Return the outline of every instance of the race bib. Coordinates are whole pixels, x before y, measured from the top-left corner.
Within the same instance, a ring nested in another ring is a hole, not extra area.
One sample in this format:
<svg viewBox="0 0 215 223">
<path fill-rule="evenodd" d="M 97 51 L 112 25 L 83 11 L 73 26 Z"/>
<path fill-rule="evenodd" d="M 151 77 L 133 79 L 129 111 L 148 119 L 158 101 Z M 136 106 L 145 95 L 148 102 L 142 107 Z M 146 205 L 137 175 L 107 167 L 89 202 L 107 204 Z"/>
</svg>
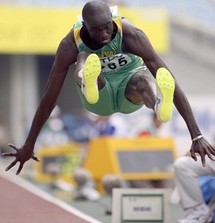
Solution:
<svg viewBox="0 0 215 223">
<path fill-rule="evenodd" d="M 113 56 L 111 56 L 100 58 L 101 63 L 102 67 L 102 71 L 105 72 L 118 71 L 118 70 L 123 68 L 124 66 L 129 64 L 132 61 L 130 57 L 126 54 L 117 54 Z"/>
</svg>

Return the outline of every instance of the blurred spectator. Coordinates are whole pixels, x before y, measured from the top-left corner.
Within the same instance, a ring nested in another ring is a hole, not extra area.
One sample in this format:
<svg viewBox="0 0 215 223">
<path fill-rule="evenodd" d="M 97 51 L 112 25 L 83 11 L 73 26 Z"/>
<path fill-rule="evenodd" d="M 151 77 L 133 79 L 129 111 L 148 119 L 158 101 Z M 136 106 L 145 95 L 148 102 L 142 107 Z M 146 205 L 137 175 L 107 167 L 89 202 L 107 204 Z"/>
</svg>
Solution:
<svg viewBox="0 0 215 223">
<path fill-rule="evenodd" d="M 87 111 L 83 109 L 83 110 L 80 111 L 79 116 L 75 116 L 70 114 L 63 114 L 62 116 L 62 120 L 64 124 L 65 130 L 70 140 L 81 143 L 88 143 L 91 138 L 96 137 L 97 137 L 98 134 L 93 122 L 90 117 Z"/>
<path fill-rule="evenodd" d="M 113 136 L 115 134 L 116 126 L 115 127 L 111 121 L 110 122 L 111 116 L 101 116 L 91 113 L 89 113 L 89 117 L 92 122 L 94 127 L 97 134 L 97 136 Z"/>
<path fill-rule="evenodd" d="M 139 136 L 160 136 L 161 126 L 162 126 L 162 122 L 158 120 L 156 115 L 157 114 L 153 113 L 152 112 L 151 121 L 150 125 L 145 128 L 141 131 L 139 132 Z"/>
<path fill-rule="evenodd" d="M 82 156 L 81 154 L 82 163 L 84 163 L 85 158 L 88 152 L 88 143 L 93 137 L 108 136 L 113 135 L 115 131 L 115 127 L 109 122 L 110 118 L 111 117 L 101 117 L 92 113 L 88 112 L 84 110 L 84 118 L 80 120 L 83 120 L 82 125 L 79 124 L 74 130 L 80 133 L 82 133 L 82 137 L 78 139 L 82 138 Z M 73 178 L 75 181 L 77 186 L 75 195 L 75 199 L 97 200 L 101 197 L 100 196 L 99 192 L 95 189 L 95 184 L 91 174 L 88 169 L 83 168 L 82 165 L 80 167 L 75 169 L 73 173 Z M 72 124 L 71 121 L 70 124 Z"/>
<path fill-rule="evenodd" d="M 76 168 L 73 172 L 73 177 L 76 183 L 75 198 L 77 200 L 81 199 L 88 200 L 96 201 L 100 199 L 100 194 L 95 188 L 95 183 L 89 170 L 79 167 L 81 168 Z"/>
<path fill-rule="evenodd" d="M 182 223 L 193 223 L 197 222 L 199 223 L 212 222 L 212 213 L 215 209 L 215 166 L 213 161 L 206 157 L 206 166 L 204 167 L 202 166 L 201 159 L 198 159 L 195 163 L 190 156 L 189 152 L 184 156 L 180 157 L 176 160 L 174 164 L 175 170 L 175 182 L 176 186 L 174 190 L 172 195 L 171 200 L 174 203 L 180 202 L 185 212 L 185 217 L 177 222 Z"/>
<path fill-rule="evenodd" d="M 119 176 L 114 174 L 108 174 L 104 176 L 103 175 L 102 181 L 102 185 L 104 189 L 106 194 L 110 199 L 109 205 L 107 205 L 105 212 L 108 215 L 112 214 L 112 209 L 111 211 L 112 203 L 112 193 L 114 188 L 123 188 L 128 187 L 126 181 Z"/>
<path fill-rule="evenodd" d="M 158 120 L 156 114 L 153 112 L 151 116 L 151 121 L 150 125 L 145 128 L 139 132 L 139 136 L 144 137 L 151 136 L 155 136 L 160 137 L 161 133 L 162 122 Z M 165 182 L 162 180 L 153 180 L 149 181 L 150 186 L 154 188 L 164 188 L 165 186 Z M 134 187 L 143 187 L 147 184 L 146 183 L 145 181 L 138 180 L 136 181 L 131 181 L 131 186 Z"/>
<path fill-rule="evenodd" d="M 65 127 L 63 122 L 61 118 L 61 111 L 59 107 L 57 105 L 52 112 L 42 131 L 40 135 L 37 143 L 37 147 L 40 148 L 46 146 L 60 145 L 65 144 L 69 142 L 69 138 L 65 130 Z"/>
</svg>

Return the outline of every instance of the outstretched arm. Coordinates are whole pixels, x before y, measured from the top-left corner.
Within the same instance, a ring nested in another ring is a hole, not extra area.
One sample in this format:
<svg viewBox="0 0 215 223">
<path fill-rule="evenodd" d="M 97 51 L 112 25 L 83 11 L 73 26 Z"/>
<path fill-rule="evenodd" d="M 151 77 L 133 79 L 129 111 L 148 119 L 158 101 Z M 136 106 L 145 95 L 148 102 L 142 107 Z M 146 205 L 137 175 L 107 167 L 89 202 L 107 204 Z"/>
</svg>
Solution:
<svg viewBox="0 0 215 223">
<path fill-rule="evenodd" d="M 190 104 L 185 95 L 178 85 L 176 85 L 175 93 L 174 98 L 174 103 L 179 113 L 180 113 L 184 120 L 190 133 L 192 144 L 190 150 L 191 157 L 196 161 L 197 159 L 196 152 L 200 155 L 203 166 L 205 166 L 205 155 L 207 155 L 211 160 L 215 160 L 214 159 L 211 155 L 215 155 L 215 150 L 203 136 L 197 124 L 192 111 Z"/>
<path fill-rule="evenodd" d="M 18 161 L 20 164 L 16 174 L 19 174 L 22 169 L 25 162 L 32 158 L 37 161 L 39 160 L 35 157 L 33 152 L 34 150 L 35 143 L 40 132 L 43 126 L 49 117 L 56 104 L 56 102 L 61 90 L 66 76 L 69 68 L 70 64 L 73 64 L 76 60 L 77 54 L 77 50 L 75 45 L 72 39 L 72 33 L 69 33 L 61 42 L 58 48 L 53 65 L 51 69 L 48 81 L 46 85 L 45 90 L 40 103 L 34 117 L 29 133 L 23 146 L 19 148 L 13 145 L 9 145 L 14 149 L 15 149 L 15 153 L 4 153 L 3 156 L 14 156 L 15 160 L 6 168 L 6 171 L 12 168 Z"/>
<path fill-rule="evenodd" d="M 191 137 L 192 143 L 190 151 L 191 155 L 194 160 L 197 160 L 196 153 L 200 154 L 203 166 L 205 163 L 205 155 L 206 155 L 213 160 L 212 155 L 215 155 L 215 151 L 213 147 L 207 142 L 207 140 L 202 137 L 202 134 L 197 124 L 193 114 L 192 109 L 188 100 L 184 93 L 179 86 L 176 80 L 175 81 L 176 83 L 174 97 L 174 104 L 180 114 L 184 120 L 186 124 L 189 131 Z M 124 29 L 123 38 L 124 47 L 125 51 L 130 52 L 137 55 L 141 57 L 148 68 L 154 77 L 156 77 L 156 72 L 160 67 L 164 67 L 169 70 L 163 61 L 158 55 L 153 48 L 148 38 L 142 31 L 137 28 L 126 22 L 122 24 Z"/>
</svg>

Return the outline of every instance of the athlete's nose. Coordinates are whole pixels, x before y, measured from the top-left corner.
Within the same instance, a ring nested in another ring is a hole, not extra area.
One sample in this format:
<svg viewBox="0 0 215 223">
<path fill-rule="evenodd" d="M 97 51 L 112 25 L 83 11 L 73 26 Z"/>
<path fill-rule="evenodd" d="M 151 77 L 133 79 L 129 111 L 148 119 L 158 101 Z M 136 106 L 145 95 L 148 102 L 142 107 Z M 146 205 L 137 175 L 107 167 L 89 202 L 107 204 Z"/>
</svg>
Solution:
<svg viewBox="0 0 215 223">
<path fill-rule="evenodd" d="M 109 33 L 104 29 L 105 30 L 101 30 L 100 33 L 100 38 L 101 40 L 105 40 L 109 39 Z"/>
</svg>

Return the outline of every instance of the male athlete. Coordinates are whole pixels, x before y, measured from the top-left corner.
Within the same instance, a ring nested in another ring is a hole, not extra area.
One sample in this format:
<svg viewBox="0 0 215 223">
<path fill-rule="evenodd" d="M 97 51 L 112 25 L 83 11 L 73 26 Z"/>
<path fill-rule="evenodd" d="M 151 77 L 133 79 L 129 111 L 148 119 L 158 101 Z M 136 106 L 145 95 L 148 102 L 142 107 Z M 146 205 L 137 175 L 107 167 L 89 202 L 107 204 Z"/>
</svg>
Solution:
<svg viewBox="0 0 215 223">
<path fill-rule="evenodd" d="M 58 48 L 56 55 L 44 93 L 35 115 L 28 135 L 24 145 L 19 148 L 13 145 L 9 145 L 15 150 L 15 153 L 7 153 L 2 155 L 7 156 L 14 156 L 15 160 L 6 168 L 6 171 L 12 168 L 18 162 L 20 163 L 16 174 L 19 174 L 23 167 L 24 163 L 30 159 L 38 160 L 33 151 L 38 134 L 55 106 L 69 68 L 71 64 L 76 64 L 74 75 L 80 97 L 83 104 L 86 109 L 99 115 L 104 116 L 110 115 L 116 112 L 125 113 L 131 113 L 141 108 L 144 104 L 149 108 L 155 111 L 159 120 L 165 122 L 171 119 L 173 102 L 179 112 L 183 118 L 189 130 L 192 141 L 190 152 L 193 159 L 196 160 L 196 153 L 200 153 L 202 164 L 205 165 L 205 155 L 211 159 L 215 152 L 213 148 L 202 135 L 194 118 L 189 102 L 165 64 L 157 54 L 153 48 L 144 32 L 132 25 L 127 20 L 120 17 L 112 17 L 110 9 L 108 5 L 101 1 L 90 1 L 83 6 L 82 14 L 83 22 L 77 22 L 72 29 L 61 42 Z M 146 67 L 147 67 L 153 76 L 146 75 Z"/>
</svg>

